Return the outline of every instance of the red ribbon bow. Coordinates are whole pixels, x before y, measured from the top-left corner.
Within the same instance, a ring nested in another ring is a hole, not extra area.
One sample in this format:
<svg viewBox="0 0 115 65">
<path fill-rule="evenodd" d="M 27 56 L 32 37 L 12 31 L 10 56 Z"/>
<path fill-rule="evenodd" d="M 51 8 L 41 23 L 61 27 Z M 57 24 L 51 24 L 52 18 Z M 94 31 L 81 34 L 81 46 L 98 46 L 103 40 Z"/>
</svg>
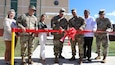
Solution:
<svg viewBox="0 0 115 65">
<path fill-rule="evenodd" d="M 74 38 L 76 34 L 76 29 L 72 27 L 73 28 L 68 29 L 70 30 L 65 31 L 65 35 L 59 40 L 62 42 L 64 42 L 65 38 L 68 37 L 69 41 L 71 38 L 74 42 L 75 38 Z M 70 45 L 70 40 L 68 43 L 68 45 Z"/>
</svg>

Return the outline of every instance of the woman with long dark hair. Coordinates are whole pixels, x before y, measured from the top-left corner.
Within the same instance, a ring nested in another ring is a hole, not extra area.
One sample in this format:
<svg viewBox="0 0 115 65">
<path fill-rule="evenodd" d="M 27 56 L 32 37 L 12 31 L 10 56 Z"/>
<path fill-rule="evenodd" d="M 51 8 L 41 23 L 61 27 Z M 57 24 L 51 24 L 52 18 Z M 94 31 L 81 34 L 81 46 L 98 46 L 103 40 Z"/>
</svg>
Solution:
<svg viewBox="0 0 115 65">
<path fill-rule="evenodd" d="M 44 64 L 45 62 L 45 47 L 47 36 L 47 32 L 42 32 L 38 34 L 40 47 L 40 58 Z M 40 18 L 40 21 L 38 23 L 38 29 L 47 30 L 47 27 L 44 21 L 45 21 L 46 15 L 44 14 L 42 14 Z"/>
</svg>

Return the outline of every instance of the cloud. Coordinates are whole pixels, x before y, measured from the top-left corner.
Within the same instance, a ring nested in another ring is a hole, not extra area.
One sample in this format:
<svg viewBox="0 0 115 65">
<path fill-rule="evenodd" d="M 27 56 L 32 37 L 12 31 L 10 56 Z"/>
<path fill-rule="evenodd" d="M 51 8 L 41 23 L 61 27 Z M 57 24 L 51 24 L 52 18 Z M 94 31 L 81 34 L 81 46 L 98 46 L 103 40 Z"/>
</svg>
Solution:
<svg viewBox="0 0 115 65">
<path fill-rule="evenodd" d="M 106 16 L 112 17 L 115 16 L 115 11 L 113 11 L 109 13 L 106 13 Z M 98 17 L 98 14 L 95 14 L 94 16 L 95 18 Z"/>
<path fill-rule="evenodd" d="M 94 17 L 97 18 L 98 16 L 98 14 L 95 14 Z"/>
<path fill-rule="evenodd" d="M 112 13 L 106 13 L 107 16 L 115 16 L 115 11 L 110 12 Z"/>
<path fill-rule="evenodd" d="M 115 24 L 115 22 L 112 20 L 110 20 L 112 24 Z"/>
</svg>

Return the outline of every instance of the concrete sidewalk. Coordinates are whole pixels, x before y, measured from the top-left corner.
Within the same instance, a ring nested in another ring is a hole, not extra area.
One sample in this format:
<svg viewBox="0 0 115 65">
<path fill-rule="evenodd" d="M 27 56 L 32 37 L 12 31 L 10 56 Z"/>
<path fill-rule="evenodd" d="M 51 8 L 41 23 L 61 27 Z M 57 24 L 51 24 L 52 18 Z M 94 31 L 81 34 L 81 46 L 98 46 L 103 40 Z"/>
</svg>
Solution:
<svg viewBox="0 0 115 65">
<path fill-rule="evenodd" d="M 40 51 L 40 47 L 38 44 L 38 46 L 33 53 L 33 56 L 32 56 L 34 63 L 33 65 L 79 65 L 77 62 L 79 57 L 78 56 L 78 52 L 77 50 L 76 60 L 74 61 L 69 61 L 68 59 L 71 58 L 71 47 L 67 45 L 64 46 L 62 55 L 67 59 L 60 59 L 59 60 L 59 64 L 54 63 L 54 57 L 53 53 L 54 55 L 53 50 L 53 45 L 46 45 L 46 49 L 45 47 L 46 51 L 45 49 L 46 53 L 46 64 L 42 64 L 40 60 L 39 59 L 39 53 L 40 55 L 39 51 L 40 53 L 39 49 Z M 115 60 L 115 56 L 113 56 L 107 57 L 107 63 L 103 63 L 99 62 L 102 60 L 94 60 L 94 58 L 98 55 L 92 52 L 92 62 L 88 63 L 88 62 L 84 60 L 82 64 L 80 65 L 115 65 L 115 61 L 113 60 Z M 15 57 L 15 61 L 18 62 L 18 65 L 21 65 L 21 58 L 19 57 Z M 3 59 L 3 57 L 1 57 L 0 60 L 0 65 L 6 65 Z"/>
<path fill-rule="evenodd" d="M 78 53 L 78 48 L 76 45 L 77 51 L 76 60 L 74 61 L 69 61 L 69 59 L 70 59 L 72 55 L 71 54 L 71 47 L 67 45 L 63 47 L 63 51 L 62 55 L 67 59 L 59 59 L 59 64 L 55 64 L 54 61 L 54 57 L 53 53 L 54 55 L 53 50 L 53 45 L 46 45 L 46 64 L 44 65 L 79 65 L 77 62 L 79 57 L 77 56 L 79 56 Z M 101 63 L 101 60 L 103 59 L 97 60 L 93 59 L 97 56 L 97 54 L 92 52 L 92 59 L 91 57 L 92 61 L 91 63 L 90 61 L 90 63 L 84 60 L 82 64 L 80 65 L 114 65 L 115 64 L 114 59 L 115 61 L 115 57 L 111 56 L 112 57 L 107 57 L 107 63 Z M 39 60 L 39 50 L 40 46 L 38 46 L 34 52 L 33 56 L 31 57 L 36 58 L 37 64 L 38 65 L 42 65 L 42 64 Z"/>
</svg>

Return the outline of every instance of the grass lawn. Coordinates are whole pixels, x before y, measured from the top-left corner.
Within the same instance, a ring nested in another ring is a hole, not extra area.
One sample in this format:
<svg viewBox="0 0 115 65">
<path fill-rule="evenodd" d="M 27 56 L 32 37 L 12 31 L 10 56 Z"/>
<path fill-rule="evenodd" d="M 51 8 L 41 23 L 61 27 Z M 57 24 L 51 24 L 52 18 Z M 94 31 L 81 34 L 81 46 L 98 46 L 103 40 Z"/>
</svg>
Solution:
<svg viewBox="0 0 115 65">
<path fill-rule="evenodd" d="M 109 51 L 108 55 L 111 56 L 115 56 L 115 41 L 110 41 L 109 47 Z M 96 44 L 95 39 L 93 40 L 92 51 L 95 52 L 96 52 Z M 102 48 L 102 47 L 101 46 L 101 48 Z"/>
<path fill-rule="evenodd" d="M 110 43 L 109 50 L 109 54 L 107 55 L 111 56 L 115 56 L 115 41 L 111 41 Z M 3 40 L 1 36 L 0 38 L 0 57 L 3 57 L 4 55 L 5 49 L 5 45 Z M 20 54 L 20 46 L 19 41 L 18 41 L 15 51 L 15 56 L 17 57 L 18 56 L 19 58 Z M 92 49 L 93 52 L 96 52 L 96 45 L 95 40 L 94 38 Z M 37 45 L 38 44 L 34 45 L 37 46 Z"/>
<path fill-rule="evenodd" d="M 2 38 L 1 36 L 0 39 L 0 57 L 3 57 L 4 56 L 5 48 L 5 44 L 3 39 Z M 18 42 L 17 45 L 15 52 L 15 56 L 19 56 L 20 54 L 20 44 Z"/>
<path fill-rule="evenodd" d="M 4 40 L 2 39 L 2 37 L 0 37 L 0 57 L 3 57 L 4 56 L 4 52 L 5 52 L 5 43 L 4 43 Z M 18 43 L 17 43 L 16 49 L 15 49 L 15 56 L 18 57 L 22 54 L 20 52 L 21 49 L 20 49 L 20 44 L 18 39 Z M 37 47 L 38 44 L 35 45 L 35 49 Z M 36 41 L 36 42 L 38 42 Z M 36 39 L 37 40 L 37 39 Z"/>
</svg>

